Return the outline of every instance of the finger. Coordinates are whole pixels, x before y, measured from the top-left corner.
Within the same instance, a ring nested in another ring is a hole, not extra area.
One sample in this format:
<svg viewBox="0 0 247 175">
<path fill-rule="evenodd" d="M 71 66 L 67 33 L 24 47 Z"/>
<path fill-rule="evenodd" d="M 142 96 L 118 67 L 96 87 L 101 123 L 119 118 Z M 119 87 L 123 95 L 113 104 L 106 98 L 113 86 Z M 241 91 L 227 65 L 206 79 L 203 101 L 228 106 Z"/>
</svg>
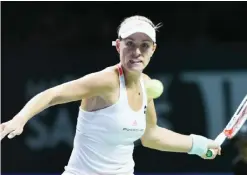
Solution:
<svg viewBox="0 0 247 175">
<path fill-rule="evenodd" d="M 217 155 L 215 156 L 220 155 L 220 149 L 210 149 L 213 151 L 213 155 Z"/>
<path fill-rule="evenodd" d="M 10 139 L 14 138 L 14 137 L 17 135 L 13 132 L 9 134 L 8 137 Z"/>
<path fill-rule="evenodd" d="M 218 155 L 221 155 L 221 148 L 219 148 L 218 153 Z"/>
<path fill-rule="evenodd" d="M 9 140 L 10 139 L 11 139 L 18 135 L 20 135 L 22 133 L 23 129 L 18 129 L 13 131 L 8 135 Z"/>
<path fill-rule="evenodd" d="M 7 128 L 5 127 L 3 131 L 1 133 L 1 141 L 8 133 L 12 132 Z"/>
<path fill-rule="evenodd" d="M 209 149 L 220 149 L 220 145 L 217 143 L 213 141 L 211 141 L 210 143 L 209 141 L 208 148 Z"/>
</svg>

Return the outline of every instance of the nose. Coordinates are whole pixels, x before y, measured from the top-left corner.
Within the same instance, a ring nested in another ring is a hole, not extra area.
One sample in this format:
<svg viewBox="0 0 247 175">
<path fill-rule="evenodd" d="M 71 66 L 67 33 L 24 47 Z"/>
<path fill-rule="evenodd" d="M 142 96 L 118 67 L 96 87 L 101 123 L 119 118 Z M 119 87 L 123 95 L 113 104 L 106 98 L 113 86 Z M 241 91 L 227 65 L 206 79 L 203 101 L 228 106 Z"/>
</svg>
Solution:
<svg viewBox="0 0 247 175">
<path fill-rule="evenodd" d="M 135 57 L 139 57 L 141 54 L 141 52 L 139 48 L 136 48 L 133 53 L 133 54 Z"/>
<path fill-rule="evenodd" d="M 136 48 L 136 52 L 137 54 L 141 54 L 141 52 L 139 48 Z"/>
</svg>

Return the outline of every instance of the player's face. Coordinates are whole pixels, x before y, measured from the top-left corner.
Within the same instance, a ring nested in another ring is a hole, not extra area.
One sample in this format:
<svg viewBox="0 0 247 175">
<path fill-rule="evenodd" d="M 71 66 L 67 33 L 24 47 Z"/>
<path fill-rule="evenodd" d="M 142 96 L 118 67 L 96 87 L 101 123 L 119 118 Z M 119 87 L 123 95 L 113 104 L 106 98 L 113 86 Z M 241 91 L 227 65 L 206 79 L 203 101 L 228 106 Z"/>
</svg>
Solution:
<svg viewBox="0 0 247 175">
<path fill-rule="evenodd" d="M 155 50 L 156 46 L 152 40 L 146 34 L 140 33 L 136 33 L 134 34 L 133 34 L 127 38 L 126 38 L 121 41 L 117 41 L 117 46 L 118 52 L 119 50 L 121 64 L 128 70 L 131 71 L 135 71 L 142 72 L 143 70 L 148 64 Z"/>
</svg>

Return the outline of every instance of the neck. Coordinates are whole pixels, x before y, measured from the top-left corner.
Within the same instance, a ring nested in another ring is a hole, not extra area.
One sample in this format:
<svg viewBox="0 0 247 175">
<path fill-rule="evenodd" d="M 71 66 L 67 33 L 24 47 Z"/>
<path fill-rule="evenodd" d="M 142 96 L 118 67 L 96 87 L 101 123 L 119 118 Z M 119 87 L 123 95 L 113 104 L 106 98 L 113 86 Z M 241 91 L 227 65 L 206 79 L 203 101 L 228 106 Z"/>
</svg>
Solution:
<svg viewBox="0 0 247 175">
<path fill-rule="evenodd" d="M 131 72 L 127 70 L 123 67 L 122 67 L 124 74 L 125 79 L 125 83 L 127 87 L 131 87 L 136 85 L 139 84 L 140 79 L 141 75 L 141 72 Z"/>
</svg>

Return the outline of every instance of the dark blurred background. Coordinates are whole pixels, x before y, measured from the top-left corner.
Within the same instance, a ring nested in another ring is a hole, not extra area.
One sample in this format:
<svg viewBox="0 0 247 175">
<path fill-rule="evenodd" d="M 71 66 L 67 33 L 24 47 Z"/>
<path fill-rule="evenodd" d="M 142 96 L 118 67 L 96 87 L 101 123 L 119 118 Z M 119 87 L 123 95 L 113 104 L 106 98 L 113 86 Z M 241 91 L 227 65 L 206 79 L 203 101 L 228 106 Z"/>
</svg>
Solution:
<svg viewBox="0 0 247 175">
<path fill-rule="evenodd" d="M 2 121 L 6 121 L 12 118 L 24 105 L 31 97 L 48 88 L 64 82 L 78 78 L 88 73 L 100 70 L 108 66 L 118 63 L 119 59 L 115 48 L 111 46 L 111 42 L 117 38 L 117 27 L 124 18 L 134 15 L 143 15 L 151 19 L 156 24 L 162 21 L 163 25 L 157 34 L 158 49 L 145 72 L 153 78 L 161 79 L 165 86 L 164 94 L 155 102 L 159 120 L 159 125 L 184 134 L 197 133 L 214 139 L 224 127 L 247 92 L 247 29 L 246 25 L 247 13 L 247 2 L 242 2 L 1 2 L 2 74 Z M 72 147 L 79 102 L 51 107 L 38 115 L 28 123 L 23 134 L 15 139 L 2 141 L 2 173 L 56 173 L 61 174 L 68 161 Z M 225 143 L 222 147 L 222 156 L 218 157 L 212 161 L 203 160 L 196 156 L 191 156 L 184 154 L 161 152 L 145 148 L 137 143 L 134 154 L 136 174 L 141 173 L 172 173 L 199 173 L 225 175 L 232 172 L 233 160 L 238 154 L 234 140 Z"/>
</svg>

